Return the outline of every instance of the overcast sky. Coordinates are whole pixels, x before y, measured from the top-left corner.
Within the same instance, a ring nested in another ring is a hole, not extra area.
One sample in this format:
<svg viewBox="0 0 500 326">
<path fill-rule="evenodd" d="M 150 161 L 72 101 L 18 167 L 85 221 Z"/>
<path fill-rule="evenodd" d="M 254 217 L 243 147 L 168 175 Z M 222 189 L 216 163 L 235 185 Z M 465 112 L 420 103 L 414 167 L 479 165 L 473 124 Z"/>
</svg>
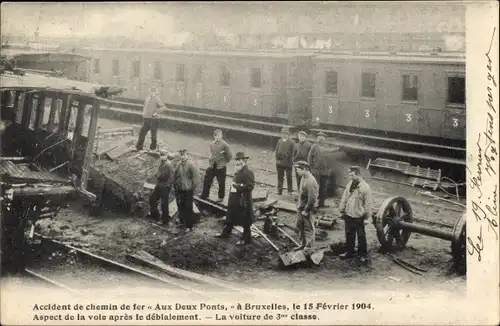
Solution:
<svg viewBox="0 0 500 326">
<path fill-rule="evenodd" d="M 168 39 L 176 39 L 184 37 L 187 31 L 198 33 L 216 32 L 223 35 L 243 33 L 264 33 L 300 30 L 304 31 L 321 30 L 321 23 L 329 31 L 338 28 L 344 30 L 358 20 L 354 16 L 359 11 L 361 23 L 368 33 L 372 29 L 388 30 L 401 32 L 416 31 L 423 32 L 445 30 L 464 31 L 464 11 L 460 9 L 456 10 L 445 4 L 417 4 L 418 8 L 411 8 L 411 3 L 400 4 L 393 2 L 388 4 L 373 2 L 364 4 L 359 2 L 338 4 L 332 3 L 275 2 L 253 3 L 236 2 L 168 3 L 66 3 L 1 3 L 1 24 L 2 34 L 33 35 L 38 27 L 40 36 L 68 36 L 72 37 L 87 36 L 124 36 L 168 43 Z M 315 19 L 320 21 L 319 25 L 314 22 Z"/>
</svg>

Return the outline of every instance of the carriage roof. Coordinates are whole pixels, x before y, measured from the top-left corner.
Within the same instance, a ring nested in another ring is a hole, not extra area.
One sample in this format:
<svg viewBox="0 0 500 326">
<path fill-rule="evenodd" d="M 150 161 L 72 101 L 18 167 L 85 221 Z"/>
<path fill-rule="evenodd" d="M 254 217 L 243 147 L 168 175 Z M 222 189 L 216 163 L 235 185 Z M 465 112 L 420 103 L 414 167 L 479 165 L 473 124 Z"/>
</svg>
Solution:
<svg viewBox="0 0 500 326">
<path fill-rule="evenodd" d="M 58 92 L 63 92 L 78 95 L 93 96 L 97 97 L 95 93 L 109 86 L 85 82 L 81 81 L 58 77 L 51 77 L 38 74 L 27 73 L 23 76 L 3 74 L 2 73 L 0 81 L 0 87 L 4 90 L 8 89 L 23 90 L 42 90 Z M 116 87 L 122 89 L 122 87 Z"/>
</svg>

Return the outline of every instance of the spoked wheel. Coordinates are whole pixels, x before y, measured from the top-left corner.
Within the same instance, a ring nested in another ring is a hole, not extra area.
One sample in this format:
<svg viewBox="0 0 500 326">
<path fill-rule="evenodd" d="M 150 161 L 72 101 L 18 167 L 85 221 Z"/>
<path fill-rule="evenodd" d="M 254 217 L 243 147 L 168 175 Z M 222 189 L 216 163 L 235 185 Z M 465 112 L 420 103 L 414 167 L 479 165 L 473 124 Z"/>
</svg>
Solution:
<svg viewBox="0 0 500 326">
<path fill-rule="evenodd" d="M 451 246 L 451 250 L 454 261 L 454 267 L 457 272 L 462 275 L 466 273 L 466 259 L 467 255 L 466 240 L 466 214 L 463 214 L 461 218 L 457 221 L 454 227 L 453 234 Z"/>
<path fill-rule="evenodd" d="M 377 236 L 384 250 L 391 251 L 403 249 L 410 237 L 411 232 L 397 227 L 397 222 L 402 221 L 412 223 L 413 219 L 411 207 L 408 201 L 402 197 L 394 197 L 386 199 L 380 208 L 376 216 L 375 225 L 377 232 Z"/>
</svg>

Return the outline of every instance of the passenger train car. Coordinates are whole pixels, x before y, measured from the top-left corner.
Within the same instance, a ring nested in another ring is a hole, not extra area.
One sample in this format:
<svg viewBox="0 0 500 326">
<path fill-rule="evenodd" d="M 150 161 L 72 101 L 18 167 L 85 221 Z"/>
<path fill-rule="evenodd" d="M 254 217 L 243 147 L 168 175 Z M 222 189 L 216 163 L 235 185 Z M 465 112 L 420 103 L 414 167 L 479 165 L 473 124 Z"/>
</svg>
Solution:
<svg viewBox="0 0 500 326">
<path fill-rule="evenodd" d="M 122 49 L 92 49 L 85 53 L 92 58 L 90 77 L 91 82 L 116 84 L 128 88 L 123 95 L 127 100 L 143 101 L 151 84 L 159 85 L 163 102 L 181 107 L 202 109 L 216 113 L 250 117 L 255 120 L 288 122 L 293 125 L 308 123 L 325 126 L 324 129 L 345 130 L 353 129 L 373 134 L 396 135 L 401 138 L 427 138 L 440 143 L 444 139 L 465 146 L 465 59 L 462 55 L 438 53 L 426 54 L 376 53 L 340 53 L 312 52 L 308 50 L 273 51 L 210 51 Z"/>
</svg>

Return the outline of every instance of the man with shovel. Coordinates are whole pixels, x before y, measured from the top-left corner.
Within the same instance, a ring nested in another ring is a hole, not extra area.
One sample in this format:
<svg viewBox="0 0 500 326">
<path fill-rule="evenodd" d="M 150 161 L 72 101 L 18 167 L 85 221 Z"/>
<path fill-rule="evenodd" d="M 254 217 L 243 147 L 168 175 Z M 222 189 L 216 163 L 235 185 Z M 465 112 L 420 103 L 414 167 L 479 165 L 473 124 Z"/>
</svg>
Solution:
<svg viewBox="0 0 500 326">
<path fill-rule="evenodd" d="M 297 209 L 297 225 L 296 225 L 302 244 L 295 249 L 302 249 L 306 247 L 313 247 L 315 240 L 315 227 L 312 214 L 318 194 L 318 184 L 314 177 L 310 171 L 310 165 L 305 161 L 299 161 L 295 163 L 296 172 L 300 177 L 299 195 Z M 313 234 L 311 240 L 307 241 L 305 233 L 305 226 L 307 223 Z"/>
</svg>

